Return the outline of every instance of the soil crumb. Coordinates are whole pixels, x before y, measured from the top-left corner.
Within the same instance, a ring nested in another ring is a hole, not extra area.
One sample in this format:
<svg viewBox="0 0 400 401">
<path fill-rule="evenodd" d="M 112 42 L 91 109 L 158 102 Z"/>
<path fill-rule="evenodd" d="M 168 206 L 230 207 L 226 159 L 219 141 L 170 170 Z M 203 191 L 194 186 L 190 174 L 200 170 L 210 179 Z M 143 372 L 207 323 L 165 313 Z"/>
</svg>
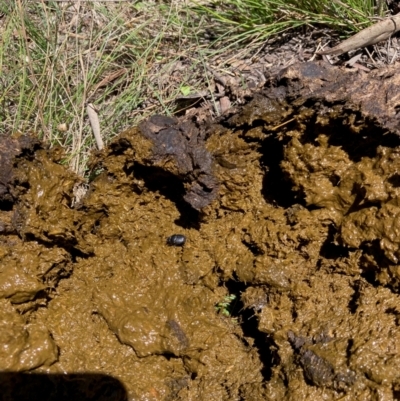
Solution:
<svg viewBox="0 0 400 401">
<path fill-rule="evenodd" d="M 79 387 L 81 400 L 101 399 L 97 387 L 112 400 L 219 400 L 223 401 L 292 400 L 400 400 L 400 143 L 398 117 L 400 83 L 393 69 L 363 75 L 314 63 L 293 65 L 273 79 L 242 108 L 232 109 L 215 123 L 158 116 L 122 133 L 105 151 L 93 158 L 91 182 L 86 196 L 77 203 L 73 194 L 79 178 L 60 165 L 60 151 L 49 150 L 28 135 L 7 139 L 0 148 L 0 292 L 1 314 L 0 380 L 8 398 L 13 400 L 13 382 L 23 389 L 25 380 L 10 377 L 11 372 L 53 375 L 69 375 L 78 382 L 77 374 L 96 374 L 90 385 Z M 184 246 L 169 246 L 167 239 L 178 233 L 186 238 Z M 26 384 L 27 391 L 45 394 L 42 378 L 36 388 Z M 98 377 L 108 377 L 109 389 Z"/>
</svg>

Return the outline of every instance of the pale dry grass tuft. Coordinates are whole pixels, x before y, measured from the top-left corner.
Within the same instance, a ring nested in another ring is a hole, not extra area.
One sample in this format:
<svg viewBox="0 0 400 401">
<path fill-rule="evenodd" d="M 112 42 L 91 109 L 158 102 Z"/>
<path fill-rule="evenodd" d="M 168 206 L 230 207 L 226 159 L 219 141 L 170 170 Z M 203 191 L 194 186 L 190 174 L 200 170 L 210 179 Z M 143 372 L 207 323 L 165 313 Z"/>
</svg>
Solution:
<svg viewBox="0 0 400 401">
<path fill-rule="evenodd" d="M 169 114 L 173 113 L 173 101 L 183 88 L 190 87 L 184 80 L 190 78 L 191 70 L 179 74 L 179 80 L 170 79 L 174 68 L 186 69 L 184 65 L 177 65 L 180 59 L 189 55 L 196 45 L 196 41 L 189 43 L 189 36 L 196 34 L 194 28 L 189 35 L 185 24 L 188 10 L 185 2 L 174 1 L 169 4 L 149 1 L 132 3 L 128 2 L 75 1 L 67 2 L 37 1 L 37 2 L 17 0 L 13 7 L 5 6 L 1 9 L 0 31 L 3 43 L 0 52 L 1 99 L 0 120 L 0 133 L 7 134 L 14 132 L 35 132 L 46 142 L 64 147 L 66 156 L 64 162 L 79 174 L 84 174 L 90 150 L 95 147 L 92 131 L 87 113 L 87 104 L 92 103 L 99 115 L 101 134 L 106 143 L 121 130 L 137 123 L 150 114 L 161 112 Z"/>
</svg>

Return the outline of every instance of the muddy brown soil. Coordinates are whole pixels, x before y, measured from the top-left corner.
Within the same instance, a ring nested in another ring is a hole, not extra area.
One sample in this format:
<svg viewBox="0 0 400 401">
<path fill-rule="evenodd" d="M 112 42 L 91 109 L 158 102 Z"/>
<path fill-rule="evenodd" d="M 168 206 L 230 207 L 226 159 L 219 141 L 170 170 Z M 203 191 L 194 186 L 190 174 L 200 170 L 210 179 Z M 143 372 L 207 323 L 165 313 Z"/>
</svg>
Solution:
<svg viewBox="0 0 400 401">
<path fill-rule="evenodd" d="M 94 157 L 92 180 L 85 198 L 76 203 L 73 192 L 80 179 L 59 164 L 62 155 L 27 136 L 4 138 L 0 150 L 0 304 L 0 371 L 74 375 L 89 373 L 117 379 L 125 391 L 102 392 L 103 399 L 116 400 L 346 400 L 400 400 L 400 187 L 399 86 L 395 68 L 363 75 L 313 63 L 291 66 L 239 109 L 233 109 L 218 121 L 206 124 L 158 116 L 121 134 L 105 152 Z M 5 399 L 15 399 L 24 392 L 24 382 L 0 373 Z M 92 383 L 81 388 L 81 399 L 101 399 Z M 185 235 L 186 243 L 179 247 L 166 241 L 173 234 Z M 221 307 L 233 293 L 237 300 Z"/>
</svg>

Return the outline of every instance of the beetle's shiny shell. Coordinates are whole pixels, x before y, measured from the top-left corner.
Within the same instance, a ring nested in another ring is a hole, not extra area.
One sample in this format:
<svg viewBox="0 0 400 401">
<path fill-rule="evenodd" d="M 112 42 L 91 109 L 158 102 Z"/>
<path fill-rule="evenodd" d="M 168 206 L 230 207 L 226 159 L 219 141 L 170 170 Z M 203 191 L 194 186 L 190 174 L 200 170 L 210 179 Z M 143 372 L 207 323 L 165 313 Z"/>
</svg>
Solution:
<svg viewBox="0 0 400 401">
<path fill-rule="evenodd" d="M 184 245 L 186 241 L 186 237 L 184 235 L 180 234 L 175 234 L 167 238 L 167 244 L 171 246 L 182 246 Z"/>
</svg>

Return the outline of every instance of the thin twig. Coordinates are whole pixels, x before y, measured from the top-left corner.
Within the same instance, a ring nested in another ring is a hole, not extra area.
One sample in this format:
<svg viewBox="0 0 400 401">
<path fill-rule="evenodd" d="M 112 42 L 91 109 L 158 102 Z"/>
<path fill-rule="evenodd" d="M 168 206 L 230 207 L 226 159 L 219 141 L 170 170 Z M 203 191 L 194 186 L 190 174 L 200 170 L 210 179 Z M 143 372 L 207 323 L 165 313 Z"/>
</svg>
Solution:
<svg viewBox="0 0 400 401">
<path fill-rule="evenodd" d="M 270 130 L 275 130 L 295 120 L 295 118 L 293 118 L 276 126 L 271 128 Z"/>
</svg>

